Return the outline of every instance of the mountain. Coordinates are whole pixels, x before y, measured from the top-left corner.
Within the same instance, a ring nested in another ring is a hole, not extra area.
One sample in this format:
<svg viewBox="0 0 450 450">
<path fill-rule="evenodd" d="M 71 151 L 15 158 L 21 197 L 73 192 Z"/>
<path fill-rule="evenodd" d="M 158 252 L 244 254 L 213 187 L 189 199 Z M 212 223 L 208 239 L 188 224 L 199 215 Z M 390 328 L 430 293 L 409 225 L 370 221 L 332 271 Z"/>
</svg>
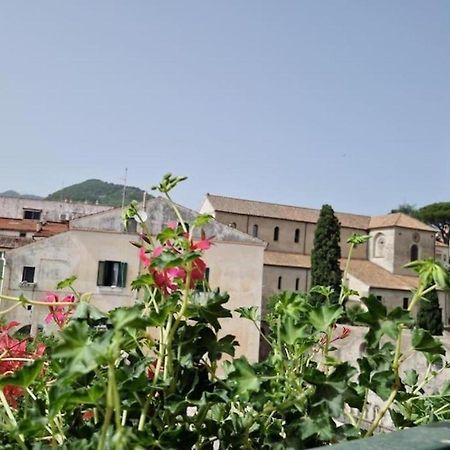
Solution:
<svg viewBox="0 0 450 450">
<path fill-rule="evenodd" d="M 10 197 L 28 199 L 42 199 L 42 197 L 40 196 L 35 195 L 31 194 L 21 194 L 16 191 L 12 190 L 8 190 L 1 193 L 0 192 L 0 196 L 6 197 Z"/>
<path fill-rule="evenodd" d="M 117 207 L 122 205 L 123 185 L 105 182 L 98 179 L 90 179 L 83 182 L 66 187 L 51 194 L 46 197 L 47 200 L 55 200 L 59 201 L 67 199 L 76 202 L 82 202 L 95 203 Z M 144 191 L 137 187 L 127 186 L 124 205 L 128 205 L 132 200 L 143 201 Z M 147 197 L 150 197 L 147 193 Z"/>
</svg>

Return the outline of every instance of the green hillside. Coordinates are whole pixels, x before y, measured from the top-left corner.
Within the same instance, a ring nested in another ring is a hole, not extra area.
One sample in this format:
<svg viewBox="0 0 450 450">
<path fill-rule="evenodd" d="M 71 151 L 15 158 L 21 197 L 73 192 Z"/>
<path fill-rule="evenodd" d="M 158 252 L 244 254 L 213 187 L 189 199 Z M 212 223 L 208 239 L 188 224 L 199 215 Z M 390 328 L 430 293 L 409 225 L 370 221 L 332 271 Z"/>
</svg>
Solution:
<svg viewBox="0 0 450 450">
<path fill-rule="evenodd" d="M 105 182 L 97 179 L 91 179 L 83 182 L 66 187 L 53 193 L 46 197 L 47 200 L 54 200 L 61 201 L 66 199 L 75 202 L 79 202 L 98 203 L 103 205 L 118 206 L 122 206 L 123 185 Z M 143 197 L 144 191 L 136 187 L 126 186 L 125 205 L 129 204 L 133 200 L 142 201 Z"/>
</svg>

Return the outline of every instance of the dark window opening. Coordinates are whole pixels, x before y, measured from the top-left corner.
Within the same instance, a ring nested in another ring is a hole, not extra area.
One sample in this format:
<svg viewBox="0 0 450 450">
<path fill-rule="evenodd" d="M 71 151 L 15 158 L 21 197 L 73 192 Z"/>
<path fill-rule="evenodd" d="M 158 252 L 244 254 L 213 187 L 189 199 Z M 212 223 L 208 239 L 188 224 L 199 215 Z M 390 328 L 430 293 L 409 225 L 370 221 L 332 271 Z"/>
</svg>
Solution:
<svg viewBox="0 0 450 450">
<path fill-rule="evenodd" d="M 256 224 L 253 225 L 253 229 L 252 236 L 254 237 L 258 237 L 258 225 Z"/>
<path fill-rule="evenodd" d="M 100 261 L 98 267 L 97 286 L 120 287 L 125 287 L 126 283 L 127 263 L 123 262 L 113 261 Z"/>
<path fill-rule="evenodd" d="M 296 243 L 298 243 L 300 239 L 300 230 L 298 229 L 295 230 L 294 241 Z"/>
<path fill-rule="evenodd" d="M 295 290 L 298 291 L 299 289 L 299 285 L 300 279 L 298 278 L 296 278 L 295 283 Z"/>
<path fill-rule="evenodd" d="M 279 228 L 278 226 L 274 228 L 274 235 L 273 239 L 274 241 L 278 241 L 279 239 Z"/>
<path fill-rule="evenodd" d="M 23 218 L 25 219 L 40 220 L 41 216 L 41 210 L 25 209 L 24 208 L 24 213 Z"/>
<path fill-rule="evenodd" d="M 137 221 L 134 219 L 132 219 L 127 222 L 127 232 L 132 233 L 137 233 Z"/>
<path fill-rule="evenodd" d="M 411 246 L 410 255 L 410 262 L 418 260 L 418 246 L 414 244 Z"/>
<path fill-rule="evenodd" d="M 35 271 L 35 267 L 29 266 L 25 266 L 23 267 L 22 280 L 24 282 L 33 283 L 34 281 Z"/>
<path fill-rule="evenodd" d="M 408 297 L 404 297 L 403 300 L 403 309 L 406 310 L 408 309 L 409 303 L 409 299 Z"/>
<path fill-rule="evenodd" d="M 282 278 L 280 275 L 278 278 L 278 289 L 280 290 L 282 287 Z"/>
<path fill-rule="evenodd" d="M 232 228 L 236 228 L 237 226 L 235 222 L 233 222 L 228 225 Z"/>
<path fill-rule="evenodd" d="M 24 232 L 20 232 L 19 235 L 19 237 L 26 237 L 26 233 Z"/>
<path fill-rule="evenodd" d="M 377 295 L 376 297 L 378 301 L 379 300 L 381 303 L 383 298 L 381 295 Z"/>
</svg>

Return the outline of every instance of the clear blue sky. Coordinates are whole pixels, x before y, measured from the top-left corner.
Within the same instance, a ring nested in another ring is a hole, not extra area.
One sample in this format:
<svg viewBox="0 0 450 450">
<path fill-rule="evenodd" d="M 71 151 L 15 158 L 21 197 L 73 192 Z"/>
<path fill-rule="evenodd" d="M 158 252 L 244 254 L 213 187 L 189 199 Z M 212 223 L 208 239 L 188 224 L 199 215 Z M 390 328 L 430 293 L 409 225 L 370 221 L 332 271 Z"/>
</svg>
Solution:
<svg viewBox="0 0 450 450">
<path fill-rule="evenodd" d="M 367 214 L 381 214 L 406 201 L 419 206 L 436 201 L 450 201 L 450 1 L 362 1 L 264 1 L 260 0 L 194 1 L 116 1 L 112 0 L 32 1 L 13 0 L 0 3 L 0 133 L 1 163 L 0 192 L 9 189 L 43 195 L 91 177 L 121 183 L 127 166 L 129 184 L 149 189 L 167 170 L 190 178 L 174 197 L 186 206 L 198 208 L 205 192 L 312 207 L 330 203 L 336 210 Z"/>
</svg>

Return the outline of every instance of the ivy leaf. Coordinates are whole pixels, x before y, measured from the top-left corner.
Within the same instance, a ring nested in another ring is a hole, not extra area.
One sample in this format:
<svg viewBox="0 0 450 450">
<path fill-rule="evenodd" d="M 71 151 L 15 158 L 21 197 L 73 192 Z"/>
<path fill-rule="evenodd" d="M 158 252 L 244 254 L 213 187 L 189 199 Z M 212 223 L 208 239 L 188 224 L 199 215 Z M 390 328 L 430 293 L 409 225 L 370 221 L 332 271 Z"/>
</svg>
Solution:
<svg viewBox="0 0 450 450">
<path fill-rule="evenodd" d="M 443 355 L 446 353 L 440 341 L 432 336 L 430 332 L 426 330 L 418 328 L 414 328 L 412 332 L 412 344 L 415 350 L 422 352 L 427 353 L 434 355 L 438 354 Z"/>
<path fill-rule="evenodd" d="M 344 311 L 342 307 L 338 305 L 323 305 L 309 312 L 309 320 L 315 329 L 319 331 L 325 331 L 342 315 Z"/>
</svg>

